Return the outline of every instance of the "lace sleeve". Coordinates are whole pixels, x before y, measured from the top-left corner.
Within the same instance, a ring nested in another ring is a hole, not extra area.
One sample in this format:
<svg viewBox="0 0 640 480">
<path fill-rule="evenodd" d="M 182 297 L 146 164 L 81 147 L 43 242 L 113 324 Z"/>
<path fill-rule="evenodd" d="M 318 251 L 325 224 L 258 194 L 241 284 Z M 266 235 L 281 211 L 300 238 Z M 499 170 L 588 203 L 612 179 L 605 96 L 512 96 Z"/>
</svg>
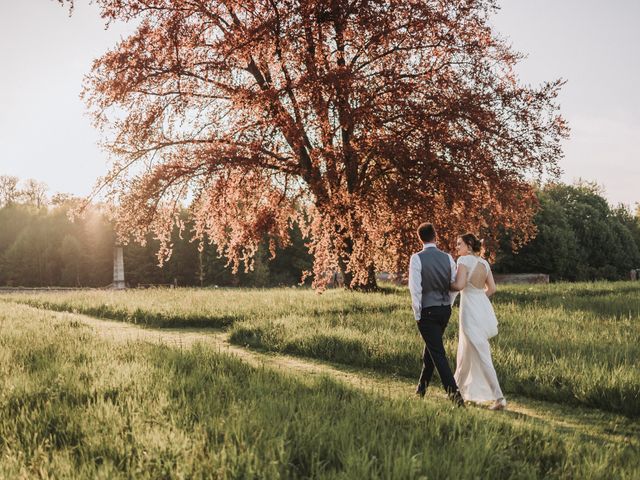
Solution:
<svg viewBox="0 0 640 480">
<path fill-rule="evenodd" d="M 473 265 L 471 264 L 471 260 L 470 256 L 466 255 L 458 258 L 457 262 L 457 266 L 463 265 L 468 269 L 470 269 Z"/>
<path fill-rule="evenodd" d="M 487 273 L 489 273 L 491 272 L 491 268 L 490 264 L 486 259 L 482 258 L 482 262 L 486 268 L 487 269 Z"/>
</svg>

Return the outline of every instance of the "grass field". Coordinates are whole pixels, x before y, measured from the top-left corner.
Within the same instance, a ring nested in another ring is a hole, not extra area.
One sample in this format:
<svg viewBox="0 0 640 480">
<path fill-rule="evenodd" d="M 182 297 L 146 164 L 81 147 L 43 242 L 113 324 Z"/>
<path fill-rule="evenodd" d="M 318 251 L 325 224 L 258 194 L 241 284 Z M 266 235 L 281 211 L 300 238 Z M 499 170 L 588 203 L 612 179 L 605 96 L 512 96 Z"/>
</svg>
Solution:
<svg viewBox="0 0 640 480">
<path fill-rule="evenodd" d="M 121 292 L 93 291 L 8 295 L 0 299 L 25 303 L 39 308 L 83 313 L 97 317 L 128 321 L 151 327 L 187 327 L 222 328 L 229 332 L 231 343 L 274 352 L 291 354 L 374 370 L 414 379 L 419 372 L 421 343 L 410 310 L 407 289 L 393 287 L 376 294 L 330 291 L 320 295 L 304 289 L 238 290 L 150 290 Z M 608 283 L 556 284 L 544 286 L 512 286 L 501 288 L 494 301 L 501 332 L 492 344 L 494 362 L 505 393 L 573 405 L 593 407 L 637 418 L 640 414 L 640 283 Z M 446 346 L 451 358 L 455 356 L 457 333 L 457 309 L 454 313 L 447 334 Z"/>
<path fill-rule="evenodd" d="M 613 432 L 624 421 L 612 414 L 603 413 L 606 428 L 585 426 L 579 433 L 570 428 L 549 427 L 531 415 L 500 414 L 477 408 L 453 409 L 449 403 L 436 397 L 419 402 L 409 394 L 391 397 L 354 389 L 326 377 L 317 377 L 252 366 L 204 344 L 189 348 L 158 346 L 142 342 L 104 340 L 77 313 L 57 313 L 5 300 L 0 307 L 0 478 L 368 478 L 402 479 L 435 478 L 637 478 L 640 473 L 640 446 L 633 430 Z M 387 297 L 379 296 L 379 308 Z M 137 295 L 127 293 L 130 302 Z M 168 292 L 153 292 L 160 297 Z"/>
</svg>

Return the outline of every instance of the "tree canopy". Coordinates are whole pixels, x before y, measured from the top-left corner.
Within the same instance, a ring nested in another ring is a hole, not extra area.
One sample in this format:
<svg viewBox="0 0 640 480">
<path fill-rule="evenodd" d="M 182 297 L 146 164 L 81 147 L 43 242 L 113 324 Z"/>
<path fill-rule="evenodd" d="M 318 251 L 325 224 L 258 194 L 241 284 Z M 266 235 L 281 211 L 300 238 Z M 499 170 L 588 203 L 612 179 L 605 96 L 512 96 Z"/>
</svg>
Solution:
<svg viewBox="0 0 640 480">
<path fill-rule="evenodd" d="M 562 82 L 555 80 L 535 88 L 521 85 L 512 69 L 520 57 L 491 29 L 488 19 L 497 6 L 493 0 L 242 0 L 96 0 L 106 21 L 137 22 L 137 31 L 95 62 L 83 93 L 99 125 L 109 131 L 107 143 L 115 157 L 111 169 L 101 182 L 116 206 L 117 230 L 140 240 L 151 230 L 162 241 L 161 256 L 170 254 L 172 229 L 182 202 L 188 200 L 197 240 L 214 242 L 236 268 L 244 261 L 248 266 L 265 234 L 271 239 L 271 250 L 288 243 L 291 224 L 297 222 L 309 239 L 317 288 L 329 281 L 327 273 L 341 268 L 350 287 L 373 286 L 375 270 L 405 272 L 409 254 L 416 248 L 414 226 L 427 219 L 436 224 L 445 243 L 464 230 L 481 230 L 490 241 L 502 226 L 510 230 L 517 245 L 533 234 L 531 219 L 537 203 L 529 180 L 532 175 L 556 174 L 566 127 L 554 101 Z"/>
</svg>

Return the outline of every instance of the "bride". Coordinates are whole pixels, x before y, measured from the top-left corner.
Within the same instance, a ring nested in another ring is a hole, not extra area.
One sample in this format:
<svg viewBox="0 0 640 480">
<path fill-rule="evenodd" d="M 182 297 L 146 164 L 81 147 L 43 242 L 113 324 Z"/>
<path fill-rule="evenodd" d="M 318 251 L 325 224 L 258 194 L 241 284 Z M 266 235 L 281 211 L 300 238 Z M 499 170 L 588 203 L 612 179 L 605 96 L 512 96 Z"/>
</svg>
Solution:
<svg viewBox="0 0 640 480">
<path fill-rule="evenodd" d="M 456 246 L 458 256 L 456 281 L 450 285 L 452 290 L 461 292 L 459 326 L 459 341 L 457 355 L 457 367 L 454 376 L 463 398 L 468 401 L 477 402 L 493 401 L 490 410 L 503 410 L 506 406 L 506 401 L 501 390 L 493 364 L 488 340 L 497 334 L 497 320 L 489 298 L 497 290 L 488 261 L 480 257 L 481 243 L 474 234 L 468 233 L 458 237 Z"/>
</svg>

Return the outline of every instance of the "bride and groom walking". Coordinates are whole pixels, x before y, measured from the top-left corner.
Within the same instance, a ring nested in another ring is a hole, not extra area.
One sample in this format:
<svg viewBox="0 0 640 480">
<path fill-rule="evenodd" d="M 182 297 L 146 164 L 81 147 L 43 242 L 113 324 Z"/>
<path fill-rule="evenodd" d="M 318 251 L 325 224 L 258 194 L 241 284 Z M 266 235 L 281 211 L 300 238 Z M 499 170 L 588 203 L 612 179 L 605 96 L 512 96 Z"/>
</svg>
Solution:
<svg viewBox="0 0 640 480">
<path fill-rule="evenodd" d="M 423 366 L 416 393 L 423 397 L 436 369 L 449 398 L 457 405 L 464 406 L 464 401 L 479 402 L 492 401 L 491 410 L 501 410 L 507 406 L 498 381 L 491 357 L 489 339 L 497 334 L 497 320 L 489 298 L 495 291 L 496 287 L 488 262 L 479 256 L 482 243 L 471 233 L 460 235 L 457 240 L 457 264 L 449 254 L 438 249 L 436 245 L 436 230 L 431 223 L 423 223 L 418 228 L 418 235 L 424 246 L 422 251 L 411 256 L 409 270 L 409 287 L 414 315 L 420 333 L 424 341 Z M 446 355 L 442 337 L 451 315 L 451 306 L 458 292 L 461 293 L 460 305 L 459 336 L 456 372 L 452 374 Z"/>
</svg>

